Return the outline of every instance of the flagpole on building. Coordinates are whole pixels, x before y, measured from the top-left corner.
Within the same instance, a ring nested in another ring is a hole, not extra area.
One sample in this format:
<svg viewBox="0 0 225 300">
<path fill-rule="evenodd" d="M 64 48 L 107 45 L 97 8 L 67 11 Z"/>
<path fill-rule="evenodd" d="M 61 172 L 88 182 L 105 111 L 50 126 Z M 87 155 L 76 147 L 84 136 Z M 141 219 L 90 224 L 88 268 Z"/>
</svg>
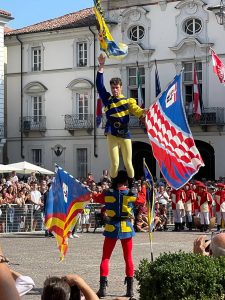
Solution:
<svg viewBox="0 0 225 300">
<path fill-rule="evenodd" d="M 161 92 L 161 87 L 159 77 L 157 65 L 156 58 L 155 60 L 155 96 L 157 97 Z"/>
<path fill-rule="evenodd" d="M 151 261 L 152 263 L 154 259 L 153 254 L 153 241 L 152 230 L 153 228 L 152 223 L 154 222 L 153 217 L 152 211 L 154 210 L 153 205 L 154 201 L 152 201 L 154 198 L 154 189 L 153 182 L 152 180 L 152 185 L 146 181 L 147 184 L 146 189 L 146 196 L 148 212 L 148 221 L 149 233 L 150 249 Z M 145 170 L 146 166 L 147 166 L 145 162 L 145 158 L 143 158 L 143 170 Z M 151 187 L 151 191 L 150 189 Z M 144 173 L 145 175 L 145 172 Z"/>
</svg>

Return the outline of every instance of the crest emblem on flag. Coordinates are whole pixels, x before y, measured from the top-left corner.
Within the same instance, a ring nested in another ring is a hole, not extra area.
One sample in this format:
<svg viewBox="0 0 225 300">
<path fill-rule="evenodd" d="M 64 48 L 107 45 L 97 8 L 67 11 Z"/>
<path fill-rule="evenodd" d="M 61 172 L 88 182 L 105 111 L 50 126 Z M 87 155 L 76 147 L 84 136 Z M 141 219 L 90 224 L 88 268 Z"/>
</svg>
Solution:
<svg viewBox="0 0 225 300">
<path fill-rule="evenodd" d="M 166 97 L 166 108 L 170 107 L 176 100 L 176 96 L 177 90 L 176 82 L 168 91 Z"/>
<path fill-rule="evenodd" d="M 62 186 L 64 198 L 64 200 L 67 204 L 68 190 L 68 186 L 63 182 Z"/>
</svg>

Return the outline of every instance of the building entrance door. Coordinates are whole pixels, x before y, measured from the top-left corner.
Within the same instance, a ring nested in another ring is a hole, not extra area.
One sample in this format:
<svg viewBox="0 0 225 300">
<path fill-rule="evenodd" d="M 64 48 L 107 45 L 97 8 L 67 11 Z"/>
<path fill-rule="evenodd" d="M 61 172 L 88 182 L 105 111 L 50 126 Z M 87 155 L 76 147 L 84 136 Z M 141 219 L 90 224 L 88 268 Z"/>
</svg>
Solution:
<svg viewBox="0 0 225 300">
<path fill-rule="evenodd" d="M 153 158 L 152 150 L 150 144 L 149 144 L 142 142 L 133 142 L 132 145 L 132 149 L 133 153 L 132 158 L 133 165 L 135 172 L 135 176 L 136 180 L 137 180 L 141 179 L 144 175 L 143 170 L 143 158 L 145 158 L 146 163 L 154 178 L 155 175 L 156 177 L 156 161 L 154 157 Z"/>
<path fill-rule="evenodd" d="M 200 180 L 203 178 L 204 178 L 207 180 L 215 180 L 215 155 L 214 148 L 209 144 L 205 142 L 199 140 L 195 140 L 196 147 L 197 147 L 201 155 L 204 162 L 205 166 L 200 168 L 198 173 L 194 176 L 194 178 Z"/>
</svg>

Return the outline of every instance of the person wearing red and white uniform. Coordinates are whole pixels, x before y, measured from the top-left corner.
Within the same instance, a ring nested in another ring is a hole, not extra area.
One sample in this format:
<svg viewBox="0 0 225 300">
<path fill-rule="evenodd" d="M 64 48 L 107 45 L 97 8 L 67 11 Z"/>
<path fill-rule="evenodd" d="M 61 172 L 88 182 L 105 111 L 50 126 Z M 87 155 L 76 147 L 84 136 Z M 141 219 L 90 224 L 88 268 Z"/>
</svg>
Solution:
<svg viewBox="0 0 225 300">
<path fill-rule="evenodd" d="M 198 217 L 199 217 L 200 209 L 198 202 L 198 200 L 197 195 L 199 190 L 198 185 L 199 182 L 200 184 L 200 181 L 195 181 L 194 185 L 193 183 L 192 186 L 192 190 L 194 191 L 195 195 L 195 199 L 193 205 L 193 211 L 195 216 Z"/>
<path fill-rule="evenodd" d="M 171 192 L 172 208 L 173 212 L 174 222 L 175 226 L 174 231 L 179 231 L 183 229 L 182 222 L 183 222 L 184 210 L 184 206 L 186 199 L 186 195 L 184 190 L 183 189 L 179 189 L 177 190 L 173 189 Z"/>
<path fill-rule="evenodd" d="M 194 203 L 196 199 L 196 195 L 194 191 L 192 189 L 190 184 L 188 183 L 187 183 L 184 188 L 186 196 L 185 205 L 185 213 L 187 218 L 189 231 L 193 230 L 192 229 L 192 218 Z"/>
<path fill-rule="evenodd" d="M 216 186 L 218 189 L 215 194 L 216 212 L 217 227 L 217 231 L 220 231 L 221 227 L 221 223 L 222 219 L 225 223 L 225 185 L 221 183 L 218 183 Z"/>
<path fill-rule="evenodd" d="M 200 222 L 201 226 L 200 230 L 201 232 L 206 231 L 208 231 L 209 227 L 211 214 L 212 210 L 212 203 L 213 199 L 211 194 L 207 191 L 207 187 L 202 183 L 199 183 L 198 186 L 199 190 L 197 194 L 198 202 L 200 209 Z"/>
</svg>

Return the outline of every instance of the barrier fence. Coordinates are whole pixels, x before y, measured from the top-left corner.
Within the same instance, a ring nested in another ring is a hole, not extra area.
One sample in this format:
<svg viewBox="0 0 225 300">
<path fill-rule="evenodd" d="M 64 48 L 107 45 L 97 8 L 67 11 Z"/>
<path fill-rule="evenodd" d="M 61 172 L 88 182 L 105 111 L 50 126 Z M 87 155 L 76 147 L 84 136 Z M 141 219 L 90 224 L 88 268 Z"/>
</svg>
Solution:
<svg viewBox="0 0 225 300">
<path fill-rule="evenodd" d="M 0 233 L 10 233 L 23 232 L 40 231 L 44 230 L 44 212 L 40 208 L 35 205 L 31 204 L 26 204 L 21 206 L 14 204 L 2 204 L 0 207 Z M 101 204 L 91 203 L 89 204 L 90 210 L 90 220 L 91 228 L 95 228 L 99 226 L 95 223 L 99 221 L 97 217 L 101 210 L 102 206 Z M 169 204 L 167 212 L 168 224 L 173 225 L 173 213 L 171 208 Z"/>
<path fill-rule="evenodd" d="M 43 222 L 44 220 L 44 216 L 42 211 L 37 207 L 34 206 L 36 205 L 28 204 L 20 206 L 15 204 L 2 204 L 0 207 L 0 232 L 2 233 L 21 232 L 26 232 L 34 230 L 32 229 L 39 230 L 43 230 L 44 228 Z"/>
</svg>

